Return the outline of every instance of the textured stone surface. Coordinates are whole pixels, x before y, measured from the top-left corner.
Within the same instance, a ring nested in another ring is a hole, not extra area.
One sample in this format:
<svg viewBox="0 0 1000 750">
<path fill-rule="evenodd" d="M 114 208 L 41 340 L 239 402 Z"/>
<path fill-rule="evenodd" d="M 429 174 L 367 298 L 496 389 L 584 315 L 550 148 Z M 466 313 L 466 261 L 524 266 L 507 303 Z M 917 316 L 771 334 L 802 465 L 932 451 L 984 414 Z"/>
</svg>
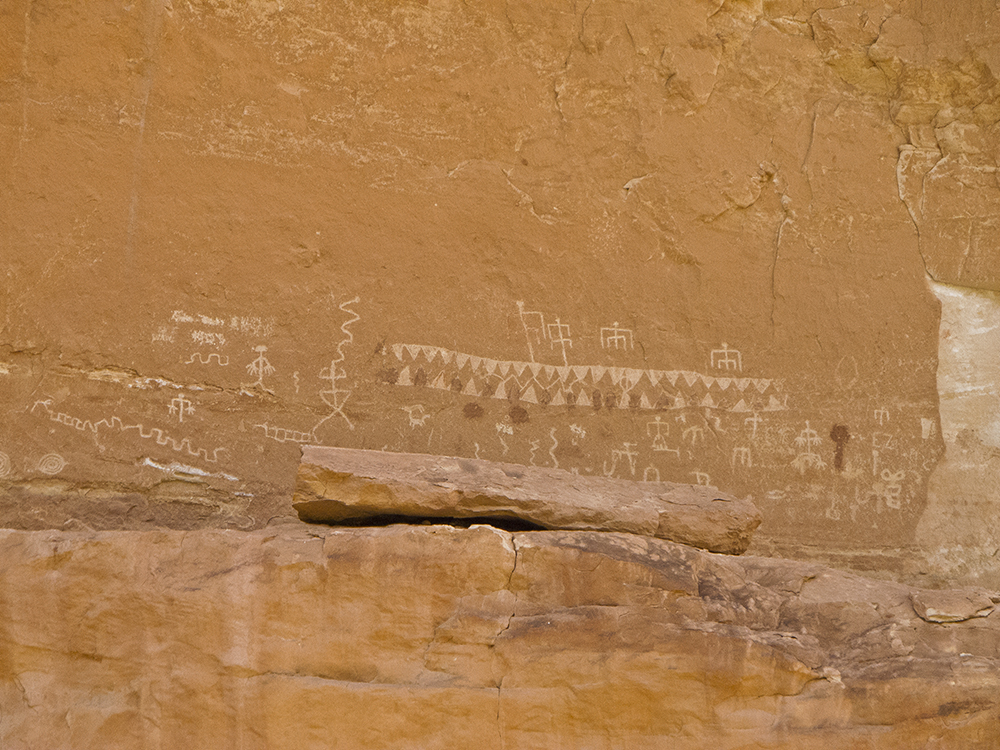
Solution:
<svg viewBox="0 0 1000 750">
<path fill-rule="evenodd" d="M 938 407 L 938 305 L 926 279 L 995 289 L 999 28 L 993 1 L 816 2 L 812 0 L 538 3 L 306 2 L 9 0 L 0 9 L 0 240 L 5 262 L 0 279 L 0 524 L 22 527 L 259 527 L 286 515 L 300 443 L 489 459 L 626 479 L 705 483 L 756 502 L 764 517 L 756 550 L 829 559 L 914 579 L 987 581 L 994 564 L 988 538 L 969 539 L 969 525 L 947 528 L 927 485 L 944 450 Z M 968 482 L 961 503 L 985 503 L 990 487 Z"/>
<path fill-rule="evenodd" d="M 746 748 L 829 749 L 995 748 L 1000 741 L 1000 621 L 995 614 L 945 625 L 920 619 L 913 602 L 941 595 L 789 561 L 715 555 L 648 537 L 595 532 L 505 532 L 489 527 L 405 526 L 353 530 L 284 525 L 262 531 L 0 532 L 0 741 L 4 748 L 409 748 Z"/>
<path fill-rule="evenodd" d="M 389 517 L 473 519 L 477 517 L 516 519 L 547 529 L 615 531 L 652 536 L 722 553 L 739 554 L 747 549 L 761 516 L 751 502 L 721 494 L 714 488 L 663 483 L 636 483 L 599 477 L 586 477 L 555 469 L 529 467 L 479 460 L 306 446 L 300 463 L 293 504 L 301 519 L 312 522 L 365 525 L 363 521 Z"/>
</svg>

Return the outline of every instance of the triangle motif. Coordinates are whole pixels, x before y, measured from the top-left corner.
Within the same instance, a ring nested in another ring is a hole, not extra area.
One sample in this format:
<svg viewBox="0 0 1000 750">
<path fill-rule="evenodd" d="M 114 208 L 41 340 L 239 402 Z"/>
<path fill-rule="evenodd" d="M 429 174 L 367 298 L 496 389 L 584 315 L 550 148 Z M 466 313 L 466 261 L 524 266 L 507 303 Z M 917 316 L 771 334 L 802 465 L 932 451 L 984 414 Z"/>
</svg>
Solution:
<svg viewBox="0 0 1000 750">
<path fill-rule="evenodd" d="M 751 379 L 745 378 L 735 379 L 736 386 L 741 392 L 744 391 L 749 384 Z"/>
<path fill-rule="evenodd" d="M 577 406 L 592 406 L 592 402 L 587 393 L 585 389 L 581 389 L 581 390 L 575 402 Z"/>
<path fill-rule="evenodd" d="M 469 359 L 469 355 L 464 354 L 456 352 L 455 355 L 455 360 L 456 364 L 459 369 L 463 368 L 465 364 Z"/>
<path fill-rule="evenodd" d="M 670 381 L 671 386 L 675 386 L 679 375 L 678 371 L 669 371 L 662 374 Z"/>
<path fill-rule="evenodd" d="M 664 371 L 652 370 L 647 370 L 646 374 L 652 385 L 656 386 L 664 375 Z"/>
<path fill-rule="evenodd" d="M 744 413 L 748 413 L 750 410 L 744 399 L 741 399 L 736 405 L 732 407 L 730 411 L 735 412 Z"/>
<path fill-rule="evenodd" d="M 446 390 L 448 387 L 445 381 L 444 373 L 443 369 L 432 383 L 431 387 L 439 389 Z"/>
<path fill-rule="evenodd" d="M 710 394 L 706 394 L 705 398 L 700 402 L 699 406 L 710 408 L 715 408 L 716 405 Z"/>
<path fill-rule="evenodd" d="M 716 378 L 716 384 L 720 386 L 723 391 L 727 390 L 733 380 L 730 378 Z"/>
<path fill-rule="evenodd" d="M 461 392 L 465 395 L 472 396 L 477 396 L 477 397 L 481 395 L 479 390 L 476 386 L 474 379 L 471 377 Z"/>
<path fill-rule="evenodd" d="M 561 406 L 566 404 L 562 389 L 557 389 L 555 395 L 549 403 L 549 406 Z"/>
<path fill-rule="evenodd" d="M 590 368 L 586 366 L 572 366 L 572 370 L 576 376 L 578 380 L 583 380 L 587 375 Z"/>
<path fill-rule="evenodd" d="M 408 366 L 403 368 L 403 369 L 399 375 L 396 383 L 397 385 L 406 386 L 412 386 L 413 384 Z"/>
<path fill-rule="evenodd" d="M 762 380 L 755 380 L 754 383 L 759 392 L 763 393 L 767 389 L 771 382 L 771 379 L 766 379 Z"/>
<path fill-rule="evenodd" d="M 700 375 L 697 373 L 687 371 L 683 372 L 683 376 L 689 387 L 693 386 L 696 381 L 700 378 Z"/>
<path fill-rule="evenodd" d="M 403 345 L 399 344 L 393 344 L 391 348 L 396 358 L 402 360 Z"/>
<path fill-rule="evenodd" d="M 643 393 L 640 399 L 639 405 L 641 409 L 652 409 L 652 406 L 650 402 L 645 393 Z"/>
<path fill-rule="evenodd" d="M 505 386 L 505 382 L 501 381 L 493 395 L 493 399 L 506 399 L 507 397 Z"/>
<path fill-rule="evenodd" d="M 420 353 L 422 349 L 422 347 L 418 345 L 404 345 L 405 348 L 409 353 L 412 359 L 416 359 Z"/>
<path fill-rule="evenodd" d="M 530 403 L 534 404 L 538 404 L 538 402 L 534 387 L 533 385 L 530 385 L 524 393 L 521 394 L 521 400 Z"/>
</svg>

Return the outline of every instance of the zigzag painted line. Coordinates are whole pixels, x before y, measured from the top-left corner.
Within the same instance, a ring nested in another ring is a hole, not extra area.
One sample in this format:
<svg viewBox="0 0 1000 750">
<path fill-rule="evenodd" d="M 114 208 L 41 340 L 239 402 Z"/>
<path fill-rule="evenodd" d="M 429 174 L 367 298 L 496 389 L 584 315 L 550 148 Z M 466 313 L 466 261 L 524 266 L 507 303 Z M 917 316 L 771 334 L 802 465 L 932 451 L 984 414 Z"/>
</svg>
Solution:
<svg viewBox="0 0 1000 750">
<path fill-rule="evenodd" d="M 175 452 L 187 452 L 189 456 L 202 457 L 206 462 L 217 463 L 218 459 L 218 453 L 227 450 L 223 447 L 214 449 L 210 458 L 207 448 L 194 448 L 189 438 L 177 439 L 167 434 L 160 428 L 150 428 L 147 435 L 146 428 L 141 424 L 126 424 L 116 415 L 96 421 L 86 420 L 75 417 L 63 412 L 54 412 L 50 407 L 51 399 L 35 402 L 30 411 L 34 413 L 35 409 L 40 406 L 46 411 L 49 419 L 79 431 L 89 430 L 96 435 L 99 427 L 103 426 L 112 429 L 117 429 L 121 432 L 136 430 L 142 439 L 155 439 L 158 445 L 171 447 Z"/>
<path fill-rule="evenodd" d="M 188 438 L 178 440 L 168 435 L 160 428 L 150 428 L 147 435 L 142 424 L 135 425 L 121 425 L 120 429 L 123 431 L 135 429 L 143 439 L 149 439 L 154 437 L 158 445 L 165 446 L 169 445 L 175 452 L 182 452 L 186 449 L 188 455 L 203 458 L 206 462 L 217 463 L 217 454 L 221 451 L 227 451 L 224 447 L 215 448 L 210 458 L 206 448 L 195 449 Z M 117 417 L 113 417 L 112 420 L 120 423 Z"/>
<path fill-rule="evenodd" d="M 229 357 L 225 355 L 225 362 L 222 361 L 223 358 L 217 353 L 213 352 L 204 357 L 201 352 L 194 352 L 185 364 L 192 364 L 196 361 L 206 365 L 210 364 L 214 357 L 220 366 L 229 366 Z"/>
<path fill-rule="evenodd" d="M 580 381 L 589 376 L 595 384 L 609 374 L 616 385 L 624 381 L 629 384 L 628 390 L 637 386 L 644 377 L 655 387 L 664 378 L 674 387 L 693 388 L 698 382 L 708 390 L 714 386 L 724 391 L 734 384 L 741 392 L 751 385 L 761 394 L 773 387 L 777 390 L 781 385 L 772 378 L 740 378 L 729 376 L 720 376 L 685 370 L 663 370 L 611 367 L 600 365 L 569 365 L 561 366 L 510 360 L 495 360 L 439 347 L 416 344 L 393 344 L 390 349 L 401 362 L 405 350 L 415 362 L 421 355 L 428 363 L 440 358 L 445 364 L 458 363 L 457 369 L 461 370 L 469 363 L 474 374 L 495 375 L 504 379 L 513 376 L 520 378 L 526 370 L 530 373 L 530 379 L 541 384 L 538 377 L 542 372 L 565 385 Z"/>
<path fill-rule="evenodd" d="M 348 313 L 354 317 L 344 322 L 340 328 L 346 337 L 337 345 L 338 358 L 333 361 L 338 364 L 344 361 L 345 355 L 342 350 L 342 346 L 353 343 L 353 335 L 347 328 L 360 319 L 360 315 L 346 306 L 359 303 L 360 299 L 358 296 L 338 306 L 340 310 Z"/>
<path fill-rule="evenodd" d="M 509 400 L 513 389 L 509 387 L 511 383 L 516 384 L 519 397 L 522 402 L 547 406 L 565 406 L 569 404 L 562 394 L 574 394 L 576 406 L 591 406 L 591 392 L 578 382 L 557 391 L 550 402 L 542 404 L 538 401 L 529 380 L 527 387 L 521 386 L 516 377 L 512 375 L 501 380 L 496 390 L 488 397 L 497 400 Z M 718 404 L 708 395 L 698 401 L 696 396 L 689 401 L 678 395 L 669 409 L 699 408 L 736 413 L 788 411 L 787 396 L 781 402 L 772 394 L 766 406 L 749 406 L 743 398 L 731 406 Z M 639 404 L 632 407 L 630 397 L 634 388 L 612 393 L 618 400 L 618 407 L 623 409 L 662 410 L 663 407 L 658 405 L 658 398 L 661 394 L 654 392 L 652 400 L 647 396 L 643 389 L 639 389 L 640 399 Z M 397 381 L 396 385 L 402 387 L 425 387 L 448 392 L 454 390 L 442 371 L 433 381 L 425 380 L 422 386 L 417 385 L 411 381 L 404 383 Z M 474 394 L 462 389 L 464 395 L 480 395 L 480 391 L 476 388 Z M 607 397 L 609 391 L 603 391 L 602 396 Z"/>
</svg>

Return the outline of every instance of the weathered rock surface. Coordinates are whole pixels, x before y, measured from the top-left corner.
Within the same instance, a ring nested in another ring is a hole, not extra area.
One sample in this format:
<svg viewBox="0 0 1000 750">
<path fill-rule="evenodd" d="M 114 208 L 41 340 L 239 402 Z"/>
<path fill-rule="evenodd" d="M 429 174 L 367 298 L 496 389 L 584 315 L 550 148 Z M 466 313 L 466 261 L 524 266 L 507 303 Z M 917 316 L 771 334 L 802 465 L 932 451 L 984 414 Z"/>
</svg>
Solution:
<svg viewBox="0 0 1000 750">
<path fill-rule="evenodd" d="M 927 622 L 913 606 L 935 594 L 802 563 L 712 554 L 653 538 L 613 533 L 550 531 L 511 534 L 491 527 L 409 526 L 351 529 L 283 525 L 260 531 L 0 532 L 0 745 L 5 748 L 304 748 L 627 748 L 837 750 L 938 748 L 993 749 L 1000 745 L 1000 620 L 996 614 L 950 623 Z"/>
<path fill-rule="evenodd" d="M 968 458 L 939 419 L 939 305 L 926 279 L 997 290 L 1000 25 L 993 0 L 704 0 L 499 3 L 246 1 L 4 0 L 0 8 L 0 484 L 17 499 L 0 505 L 0 526 L 258 528 L 293 512 L 287 502 L 301 443 L 541 464 L 630 480 L 705 481 L 736 497 L 752 497 L 765 519 L 750 551 L 815 556 L 914 580 L 1000 586 L 998 527 L 973 521 L 994 505 L 995 467 L 953 481 Z M 981 434 L 967 444 L 974 463 L 993 439 Z M 969 522 L 947 525 L 957 505 Z M 948 442 L 947 471 L 934 474 Z"/>
<path fill-rule="evenodd" d="M 546 529 L 614 531 L 653 536 L 721 553 L 740 554 L 748 548 L 752 534 L 760 522 L 760 514 L 751 502 L 720 493 L 716 488 L 666 483 L 640 483 L 578 475 L 556 469 L 506 464 L 482 460 L 311 446 L 304 446 L 293 504 L 304 521 L 328 523 L 361 522 L 385 517 L 438 518 L 515 518 Z"/>
</svg>

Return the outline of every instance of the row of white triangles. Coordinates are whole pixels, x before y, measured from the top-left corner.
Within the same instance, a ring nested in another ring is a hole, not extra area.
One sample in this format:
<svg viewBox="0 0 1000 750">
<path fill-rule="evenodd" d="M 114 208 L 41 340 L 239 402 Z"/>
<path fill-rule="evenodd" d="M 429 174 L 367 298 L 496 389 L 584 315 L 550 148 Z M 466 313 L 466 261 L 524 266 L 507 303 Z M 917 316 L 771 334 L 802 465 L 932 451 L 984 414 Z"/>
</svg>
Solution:
<svg viewBox="0 0 1000 750">
<path fill-rule="evenodd" d="M 733 407 L 726 408 L 718 406 L 709 393 L 697 405 L 706 408 L 720 408 L 724 410 L 739 413 L 748 413 L 752 411 L 743 398 Z M 479 397 L 482 393 L 474 378 L 469 378 L 460 391 L 464 395 Z M 529 403 L 538 404 L 538 396 L 534 385 L 530 385 L 520 393 L 519 400 Z M 429 386 L 441 390 L 451 390 L 451 382 L 446 377 L 443 369 Z M 401 371 L 397 379 L 397 385 L 404 386 L 414 385 L 408 366 Z M 497 399 L 507 399 L 509 394 L 506 380 L 501 382 L 491 397 Z M 582 406 L 593 405 L 592 399 L 585 389 L 581 389 L 575 400 L 576 404 Z M 783 410 L 787 408 L 772 394 L 764 411 Z M 548 405 L 557 406 L 567 404 L 562 388 L 558 389 Z M 646 394 L 642 392 L 638 406 L 643 409 L 651 409 L 655 406 L 649 400 Z M 685 408 L 688 404 L 681 396 L 674 400 L 673 408 Z"/>
<path fill-rule="evenodd" d="M 474 373 L 482 370 L 488 375 L 499 373 L 506 377 L 512 370 L 520 378 L 527 368 L 536 379 L 542 372 L 550 382 L 557 378 L 564 385 L 572 384 L 569 380 L 572 375 L 576 381 L 582 381 L 589 377 L 593 383 L 598 383 L 607 373 L 614 385 L 620 385 L 624 379 L 627 389 L 634 388 L 645 376 L 654 387 L 664 378 L 674 387 L 680 379 L 690 388 L 700 381 L 707 389 L 717 385 L 723 392 L 732 385 L 742 392 L 752 384 L 762 394 L 772 383 L 771 379 L 717 377 L 692 371 L 669 371 L 589 365 L 561 366 L 532 362 L 497 360 L 480 357 L 433 346 L 410 344 L 393 344 L 392 349 L 397 358 L 402 361 L 404 349 L 414 361 L 421 355 L 428 363 L 438 359 L 444 364 L 454 363 L 460 370 L 469 364 Z"/>
</svg>

